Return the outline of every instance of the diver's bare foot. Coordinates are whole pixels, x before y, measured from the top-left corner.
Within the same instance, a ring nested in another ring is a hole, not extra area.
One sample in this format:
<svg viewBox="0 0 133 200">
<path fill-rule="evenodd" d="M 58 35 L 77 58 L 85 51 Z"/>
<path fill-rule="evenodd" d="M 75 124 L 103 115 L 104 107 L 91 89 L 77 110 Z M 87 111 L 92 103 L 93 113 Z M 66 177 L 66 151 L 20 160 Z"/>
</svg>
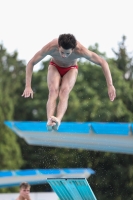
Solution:
<svg viewBox="0 0 133 200">
<path fill-rule="evenodd" d="M 60 121 L 57 117 L 53 116 L 51 116 L 51 119 L 53 123 L 54 123 L 56 124 L 52 126 L 52 129 L 56 131 L 57 131 L 60 125 Z"/>
<path fill-rule="evenodd" d="M 52 131 L 52 127 L 57 124 L 51 120 L 53 119 L 49 118 L 47 124 L 47 129 L 48 131 Z"/>
</svg>

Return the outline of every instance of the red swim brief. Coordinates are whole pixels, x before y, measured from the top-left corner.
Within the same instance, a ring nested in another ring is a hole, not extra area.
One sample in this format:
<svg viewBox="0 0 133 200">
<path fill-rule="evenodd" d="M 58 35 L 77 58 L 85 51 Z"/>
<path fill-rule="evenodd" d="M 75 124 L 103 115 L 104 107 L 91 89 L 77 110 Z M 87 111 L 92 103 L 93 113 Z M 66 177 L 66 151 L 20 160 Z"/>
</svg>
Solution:
<svg viewBox="0 0 133 200">
<path fill-rule="evenodd" d="M 64 68 L 65 67 L 61 67 L 59 66 L 55 63 L 51 61 L 50 60 L 50 65 L 51 65 L 55 66 L 59 73 L 60 73 L 61 77 L 63 77 L 69 70 L 77 68 L 75 69 L 78 69 L 78 66 L 76 65 Z"/>
</svg>

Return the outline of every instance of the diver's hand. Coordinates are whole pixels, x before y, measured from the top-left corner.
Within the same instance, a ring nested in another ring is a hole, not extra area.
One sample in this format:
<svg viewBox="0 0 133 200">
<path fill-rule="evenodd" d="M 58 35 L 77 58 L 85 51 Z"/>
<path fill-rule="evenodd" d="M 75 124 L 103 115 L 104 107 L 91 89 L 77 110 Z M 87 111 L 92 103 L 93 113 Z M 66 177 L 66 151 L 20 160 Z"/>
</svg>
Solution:
<svg viewBox="0 0 133 200">
<path fill-rule="evenodd" d="M 28 98 L 29 97 L 33 98 L 33 91 L 31 87 L 26 87 L 22 95 L 24 98 Z"/>
<path fill-rule="evenodd" d="M 114 101 L 114 100 L 116 97 L 116 91 L 114 86 L 112 85 L 110 86 L 108 86 L 108 93 L 110 100 L 110 101 Z"/>
</svg>

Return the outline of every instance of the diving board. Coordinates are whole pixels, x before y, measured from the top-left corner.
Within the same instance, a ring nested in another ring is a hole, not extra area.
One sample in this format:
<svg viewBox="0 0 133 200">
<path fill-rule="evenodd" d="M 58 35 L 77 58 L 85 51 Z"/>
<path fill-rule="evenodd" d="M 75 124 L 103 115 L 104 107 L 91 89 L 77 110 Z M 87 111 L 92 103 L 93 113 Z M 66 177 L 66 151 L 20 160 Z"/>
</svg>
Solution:
<svg viewBox="0 0 133 200">
<path fill-rule="evenodd" d="M 88 150 L 110 152 L 129 154 L 133 154 L 133 123 L 115 123 L 111 122 L 107 123 L 103 122 L 86 122 L 82 123 L 76 122 L 62 122 L 58 131 L 59 132 L 48 132 L 46 128 L 46 122 L 30 122 L 4 121 L 5 125 L 11 129 L 17 135 L 25 140 L 29 145 L 46 146 L 52 147 L 73 148 L 77 149 L 79 148 Z"/>
<path fill-rule="evenodd" d="M 34 185 L 40 184 L 47 183 L 47 178 L 64 178 L 62 177 L 69 178 L 78 178 L 76 177 L 83 178 L 88 178 L 91 176 L 89 175 L 95 174 L 95 171 L 89 168 L 66 168 L 62 169 L 36 169 L 18 170 L 1 170 L 0 173 L 0 188 L 17 186 L 21 184 L 20 183 L 24 182 L 28 182 L 29 184 Z"/>
<path fill-rule="evenodd" d="M 53 179 L 49 178 L 47 181 L 53 190 L 58 196 L 60 199 L 61 200 L 96 200 L 96 198 L 89 184 L 85 178 L 70 178 L 66 179 L 66 178 Z"/>
</svg>

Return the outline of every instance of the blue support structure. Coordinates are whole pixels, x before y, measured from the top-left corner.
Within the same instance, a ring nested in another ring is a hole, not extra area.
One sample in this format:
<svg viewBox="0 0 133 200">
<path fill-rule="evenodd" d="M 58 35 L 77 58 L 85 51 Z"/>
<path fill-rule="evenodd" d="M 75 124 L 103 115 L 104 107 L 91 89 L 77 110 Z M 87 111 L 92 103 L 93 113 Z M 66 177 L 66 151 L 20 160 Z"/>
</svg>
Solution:
<svg viewBox="0 0 133 200">
<path fill-rule="evenodd" d="M 89 184 L 85 178 L 70 178 L 66 179 L 66 178 L 53 179 L 49 178 L 51 179 L 47 179 L 47 181 L 50 185 L 51 187 L 61 200 L 96 200 L 96 198 Z"/>
</svg>

